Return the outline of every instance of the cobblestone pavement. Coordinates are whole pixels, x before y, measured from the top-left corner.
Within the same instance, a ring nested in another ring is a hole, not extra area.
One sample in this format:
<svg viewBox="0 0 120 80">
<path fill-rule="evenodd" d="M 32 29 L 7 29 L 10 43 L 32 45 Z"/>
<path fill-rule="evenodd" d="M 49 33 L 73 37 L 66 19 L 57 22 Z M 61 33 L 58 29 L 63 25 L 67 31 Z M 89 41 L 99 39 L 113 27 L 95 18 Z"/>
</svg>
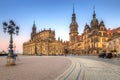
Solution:
<svg viewBox="0 0 120 80">
<path fill-rule="evenodd" d="M 98 58 L 98 56 L 74 56 L 72 57 L 83 58 L 90 59 L 100 61 L 108 63 L 115 65 L 116 65 L 120 66 L 120 58 L 114 58 L 110 59 L 106 58 Z"/>
<path fill-rule="evenodd" d="M 0 80 L 53 80 L 58 76 L 64 72 L 71 64 L 71 60 L 68 59 L 64 57 L 52 56 L 21 56 L 17 58 L 16 63 L 18 65 L 12 66 L 6 66 L 6 57 L 0 57 Z"/>
<path fill-rule="evenodd" d="M 15 66 L 5 66 L 6 60 L 6 58 L 4 57 L 0 57 L 0 80 L 120 80 L 120 66 L 119 64 L 120 60 L 118 59 L 104 59 L 93 56 L 71 56 L 67 57 L 49 56 L 28 56 L 24 56 L 22 57 L 18 57 L 16 63 L 18 64 Z"/>
<path fill-rule="evenodd" d="M 68 57 L 72 60 L 72 64 L 65 72 L 55 79 L 56 80 L 120 80 L 120 67 L 119 65 L 111 64 L 110 64 L 108 59 L 108 62 L 103 62 L 105 61 L 95 58 L 91 57 L 91 58 L 87 56 L 86 57 L 82 57 L 76 56 L 78 57 Z"/>
</svg>

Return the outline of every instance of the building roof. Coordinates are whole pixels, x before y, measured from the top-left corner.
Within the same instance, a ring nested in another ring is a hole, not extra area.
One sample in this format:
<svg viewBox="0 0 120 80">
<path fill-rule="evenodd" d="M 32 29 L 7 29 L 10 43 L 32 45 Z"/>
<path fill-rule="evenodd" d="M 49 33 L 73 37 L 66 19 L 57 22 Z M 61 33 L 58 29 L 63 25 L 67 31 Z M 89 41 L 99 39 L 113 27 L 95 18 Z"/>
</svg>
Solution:
<svg viewBox="0 0 120 80">
<path fill-rule="evenodd" d="M 119 29 L 120 31 L 120 27 L 119 27 L 112 29 L 111 32 L 114 33 L 118 32 Z"/>
</svg>

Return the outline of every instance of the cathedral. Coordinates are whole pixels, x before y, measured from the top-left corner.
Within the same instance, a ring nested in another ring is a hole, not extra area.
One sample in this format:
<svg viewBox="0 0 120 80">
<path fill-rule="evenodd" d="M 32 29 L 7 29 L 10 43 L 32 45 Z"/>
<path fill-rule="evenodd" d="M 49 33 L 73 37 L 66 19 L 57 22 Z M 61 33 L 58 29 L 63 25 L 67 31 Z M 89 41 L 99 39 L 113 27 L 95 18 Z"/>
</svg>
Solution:
<svg viewBox="0 0 120 80">
<path fill-rule="evenodd" d="M 47 30 L 45 29 L 37 33 L 36 30 L 36 28 L 35 21 L 32 28 L 31 37 L 31 38 L 27 43 L 26 41 L 23 45 L 23 54 L 26 55 L 62 55 L 64 52 L 64 47 L 65 47 L 63 42 L 62 39 L 58 38 L 58 40 L 56 40 L 55 35 L 55 31 L 50 29 Z"/>
</svg>

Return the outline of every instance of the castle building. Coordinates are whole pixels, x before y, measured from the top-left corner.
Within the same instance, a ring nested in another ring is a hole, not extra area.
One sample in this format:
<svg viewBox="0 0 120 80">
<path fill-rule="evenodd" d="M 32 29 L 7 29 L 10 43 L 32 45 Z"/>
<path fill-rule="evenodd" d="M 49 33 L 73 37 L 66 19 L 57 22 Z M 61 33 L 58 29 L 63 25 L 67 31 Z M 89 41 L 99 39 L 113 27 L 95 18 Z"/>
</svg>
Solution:
<svg viewBox="0 0 120 80">
<path fill-rule="evenodd" d="M 26 41 L 23 45 L 23 54 L 28 55 L 42 55 L 40 54 L 45 55 L 58 55 L 59 54 L 60 55 L 64 53 L 64 47 L 65 47 L 63 42 L 62 39 L 58 38 L 58 40 L 56 40 L 55 35 L 55 31 L 54 31 L 50 29 L 47 30 L 45 29 L 37 33 L 36 30 L 36 28 L 35 21 L 32 28 L 31 37 L 31 38 L 27 43 Z"/>
<path fill-rule="evenodd" d="M 97 18 L 96 19 L 96 14 L 94 9 L 93 16 L 93 17 L 89 26 L 87 23 L 84 28 L 84 30 L 82 34 L 82 35 L 78 35 L 78 25 L 76 21 L 76 17 L 74 12 L 73 10 L 72 19 L 72 23 L 70 25 L 70 35 L 69 33 L 70 38 L 70 42 L 71 46 L 70 44 L 69 48 L 71 51 L 71 53 L 77 54 L 92 55 L 96 55 L 96 54 L 101 52 L 106 49 L 106 42 L 108 39 L 107 30 L 103 21 L 100 21 L 100 24 Z M 79 40 L 77 38 L 80 36 L 81 36 Z"/>
<path fill-rule="evenodd" d="M 94 55 L 101 52 L 105 49 L 107 40 L 108 40 L 107 30 L 103 21 L 100 21 L 100 24 L 99 22 L 97 18 L 96 19 L 96 15 L 95 10 L 93 14 L 93 19 L 91 21 L 90 26 L 86 24 L 84 30 L 83 37 L 84 51 L 85 54 L 93 54 Z"/>
<path fill-rule="evenodd" d="M 118 43 L 120 42 L 120 37 L 118 37 L 118 35 L 120 32 L 120 28 L 116 30 L 119 32 L 117 33 L 112 31 L 112 33 L 111 34 L 111 30 L 107 29 L 105 25 L 103 20 L 99 21 L 96 16 L 95 9 L 94 9 L 91 22 L 90 23 L 85 25 L 84 28 L 83 32 L 80 36 L 78 30 L 78 28 L 79 26 L 76 20 L 76 15 L 74 9 L 74 5 L 73 7 L 73 11 L 71 21 L 69 28 L 69 41 L 63 42 L 62 39 L 58 38 L 56 41 L 55 35 L 55 31 L 54 31 L 50 29 L 46 30 L 46 29 L 39 31 L 41 32 L 36 32 L 36 28 L 35 21 L 32 28 L 31 37 L 31 39 L 23 44 L 23 53 L 27 55 L 41 55 L 39 54 L 48 55 L 60 55 L 66 53 L 82 55 L 96 55 L 104 51 L 110 51 L 111 49 L 115 50 L 120 51 L 120 47 L 117 43 Z M 114 44 L 114 46 L 111 46 L 111 44 Z M 114 42 L 118 42 L 116 43 Z M 115 37 L 112 37 L 113 36 Z"/>
</svg>

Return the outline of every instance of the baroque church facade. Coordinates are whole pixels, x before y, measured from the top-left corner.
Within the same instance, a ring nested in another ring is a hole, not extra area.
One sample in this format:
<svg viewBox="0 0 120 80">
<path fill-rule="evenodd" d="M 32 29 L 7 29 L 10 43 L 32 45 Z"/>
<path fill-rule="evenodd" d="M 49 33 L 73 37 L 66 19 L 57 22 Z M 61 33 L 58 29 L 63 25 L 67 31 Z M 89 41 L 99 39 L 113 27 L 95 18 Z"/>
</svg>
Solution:
<svg viewBox="0 0 120 80">
<path fill-rule="evenodd" d="M 31 38 L 27 43 L 26 41 L 23 45 L 23 54 L 26 55 L 59 55 L 57 54 L 62 55 L 64 52 L 64 44 L 62 40 L 63 39 L 58 38 L 58 40 L 56 40 L 55 35 L 55 31 L 50 29 L 47 30 L 45 29 L 37 33 L 36 30 L 36 28 L 35 21 L 32 28 L 31 37 Z"/>
</svg>

